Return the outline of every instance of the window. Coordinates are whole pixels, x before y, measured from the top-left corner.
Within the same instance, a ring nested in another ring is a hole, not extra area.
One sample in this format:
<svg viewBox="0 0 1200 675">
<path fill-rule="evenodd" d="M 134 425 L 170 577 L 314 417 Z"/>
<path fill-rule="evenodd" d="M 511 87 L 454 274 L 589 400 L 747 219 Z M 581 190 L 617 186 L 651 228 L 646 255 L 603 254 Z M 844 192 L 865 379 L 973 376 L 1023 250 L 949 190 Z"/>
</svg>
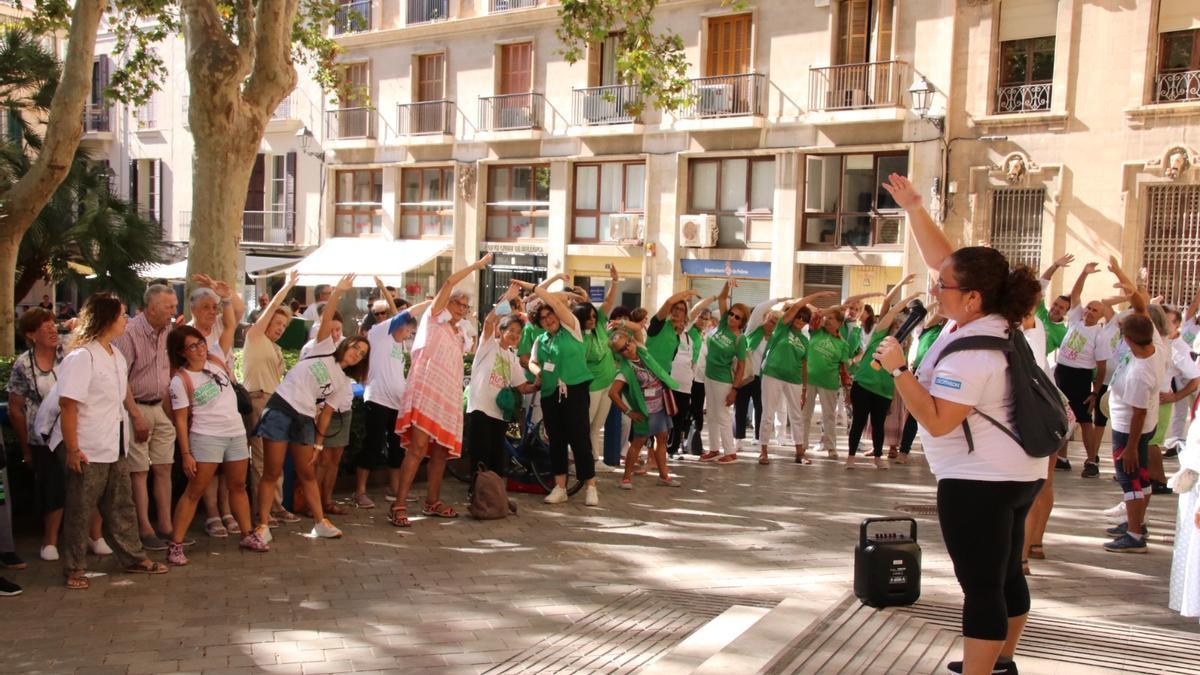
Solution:
<svg viewBox="0 0 1200 675">
<path fill-rule="evenodd" d="M 833 155 L 811 155 L 807 156 L 803 247 L 809 248 L 897 246 L 902 244 L 903 212 L 881 185 L 891 172 L 907 176 L 908 156 L 906 152 L 894 153 Z"/>
<path fill-rule="evenodd" d="M 573 213 L 573 240 L 578 242 L 615 241 L 620 238 L 610 231 L 609 222 L 610 214 L 642 213 L 644 209 L 645 163 L 640 162 L 615 162 L 575 165 Z"/>
<path fill-rule="evenodd" d="M 990 245 L 1005 255 L 1012 267 L 1023 263 L 1036 271 L 1041 269 L 1042 232 L 1045 197 L 1045 188 L 999 188 L 992 192 Z"/>
<path fill-rule="evenodd" d="M 335 174 L 335 234 L 339 236 L 349 236 L 382 233 L 383 202 L 382 169 L 338 170 Z"/>
<path fill-rule="evenodd" d="M 500 46 L 500 78 L 498 90 L 501 95 L 508 94 L 528 93 L 532 91 L 532 43 L 506 44 Z"/>
<path fill-rule="evenodd" d="M 997 96 L 995 113 L 1011 113 L 1050 110 L 1055 51 L 1055 36 L 1004 41 L 1000 47 L 1000 55 Z"/>
<path fill-rule="evenodd" d="M 611 34 L 599 44 L 599 78 L 597 82 L 592 83 L 592 86 L 610 86 L 620 84 L 618 76 L 617 59 L 620 48 L 620 42 L 623 36 L 620 32 Z"/>
<path fill-rule="evenodd" d="M 486 235 L 489 240 L 498 241 L 526 238 L 546 239 L 549 232 L 549 194 L 550 170 L 548 165 L 517 165 L 513 166 L 494 166 L 489 168 Z"/>
<path fill-rule="evenodd" d="M 1152 185 L 1148 189 L 1148 220 L 1144 239 L 1142 264 L 1149 271 L 1148 288 L 1151 296 L 1163 295 L 1167 304 L 1182 305 L 1189 303 L 1200 284 L 1200 185 L 1172 185 Z"/>
<path fill-rule="evenodd" d="M 729 16 L 712 17 L 708 19 L 708 30 L 705 66 L 705 76 L 733 75 L 751 72 L 751 54 L 752 14 L 745 13 Z"/>
<path fill-rule="evenodd" d="M 823 307 L 830 306 L 839 301 L 835 299 L 843 296 L 843 282 L 845 269 L 841 266 L 823 265 L 804 265 L 802 294 L 807 296 L 819 292 L 829 291 L 836 294 L 834 298 L 822 299 L 817 301 L 817 305 Z"/>
<path fill-rule="evenodd" d="M 773 199 L 775 188 L 775 162 L 773 157 L 697 159 L 689 162 L 689 213 L 711 213 L 717 215 L 719 229 L 718 246 L 744 246 L 748 244 L 769 244 L 772 224 Z"/>
<path fill-rule="evenodd" d="M 403 238 L 414 238 L 426 236 L 447 237 L 453 235 L 453 177 L 454 171 L 452 167 L 430 167 L 426 168 L 407 168 L 401 170 L 401 188 L 399 204 L 400 220 L 399 236 Z"/>
<path fill-rule="evenodd" d="M 1194 100 L 1200 100 L 1200 29 L 1160 33 L 1159 65 L 1155 83 L 1155 102 L 1170 102 Z"/>
<path fill-rule="evenodd" d="M 416 68 L 417 72 L 415 98 L 416 102 L 438 101 L 445 98 L 444 85 L 444 77 L 445 57 L 443 53 L 419 55 L 416 60 Z"/>
<path fill-rule="evenodd" d="M 328 112 L 334 117 L 335 128 L 331 130 L 333 138 L 369 138 L 374 136 L 374 123 L 373 112 L 367 105 L 370 90 L 369 67 L 368 61 L 343 65 L 343 78 L 337 91 L 339 109 Z"/>
<path fill-rule="evenodd" d="M 894 0 L 841 0 L 838 6 L 837 29 L 835 40 L 835 65 L 863 64 L 873 61 L 889 61 L 892 55 Z"/>
<path fill-rule="evenodd" d="M 162 223 L 163 204 L 162 165 L 162 159 L 139 159 L 130 161 L 130 173 L 129 177 L 130 191 L 130 201 L 136 208 L 140 215 L 157 223 Z"/>
</svg>

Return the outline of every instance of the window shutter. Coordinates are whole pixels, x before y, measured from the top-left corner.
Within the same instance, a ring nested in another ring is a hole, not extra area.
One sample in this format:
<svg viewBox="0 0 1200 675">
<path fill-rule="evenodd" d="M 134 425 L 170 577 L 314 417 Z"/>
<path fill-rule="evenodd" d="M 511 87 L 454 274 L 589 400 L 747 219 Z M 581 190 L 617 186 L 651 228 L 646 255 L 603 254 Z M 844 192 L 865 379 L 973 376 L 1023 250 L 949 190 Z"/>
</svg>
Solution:
<svg viewBox="0 0 1200 675">
<path fill-rule="evenodd" d="M 157 197 L 156 202 L 153 206 L 154 210 L 153 218 L 155 222 L 162 224 L 163 220 L 163 208 L 164 202 L 162 174 L 162 159 L 155 159 L 153 162 L 153 178 L 154 183 L 153 188 L 154 193 Z"/>
<path fill-rule="evenodd" d="M 894 0 L 878 0 L 878 8 L 877 35 L 875 43 L 875 50 L 874 60 L 881 62 L 891 60 L 893 51 L 893 40 Z"/>
<path fill-rule="evenodd" d="M 1005 0 L 1000 6 L 1000 18 L 999 41 L 1004 42 L 1023 39 L 1052 36 L 1056 34 L 1058 0 Z"/>
<path fill-rule="evenodd" d="M 854 64 L 867 62 L 868 57 L 867 51 L 868 41 L 870 0 L 843 0 L 839 10 L 838 65 Z"/>
<path fill-rule="evenodd" d="M 732 16 L 710 18 L 708 22 L 708 41 L 705 68 L 706 76 L 736 75 L 750 71 L 751 14 L 741 14 Z"/>
<path fill-rule="evenodd" d="M 131 160 L 129 174 L 129 203 L 134 206 L 135 210 L 140 211 L 140 206 L 138 198 L 138 160 Z"/>
<path fill-rule="evenodd" d="M 602 86 L 602 74 L 603 52 L 602 42 L 589 42 L 587 46 L 587 85 L 590 87 Z"/>
<path fill-rule="evenodd" d="M 1159 22 L 1158 31 L 1161 33 L 1195 29 L 1200 29 L 1200 4 L 1195 0 L 1161 0 L 1159 15 Z"/>
<path fill-rule="evenodd" d="M 285 232 L 288 241 L 294 243 L 296 187 L 297 153 L 293 151 L 286 154 L 285 167 L 285 211 L 284 218 Z"/>
</svg>

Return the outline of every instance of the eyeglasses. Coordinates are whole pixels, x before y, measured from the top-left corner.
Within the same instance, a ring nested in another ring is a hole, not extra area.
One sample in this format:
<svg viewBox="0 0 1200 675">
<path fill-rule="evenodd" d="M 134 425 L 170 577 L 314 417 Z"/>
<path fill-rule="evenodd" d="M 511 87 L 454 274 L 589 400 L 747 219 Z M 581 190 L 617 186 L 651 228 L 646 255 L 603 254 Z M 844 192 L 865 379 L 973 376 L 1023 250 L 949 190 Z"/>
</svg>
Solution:
<svg viewBox="0 0 1200 675">
<path fill-rule="evenodd" d="M 196 341 L 183 345 L 183 352 L 190 352 L 198 350 L 202 347 L 207 348 L 207 343 L 203 341 Z"/>
<path fill-rule="evenodd" d="M 950 286 L 945 284 L 940 277 L 936 284 L 939 291 L 954 290 L 962 292 L 968 292 L 973 290 L 962 286 Z"/>
<path fill-rule="evenodd" d="M 383 317 L 387 315 L 387 311 L 377 311 L 372 313 L 374 317 Z"/>
</svg>

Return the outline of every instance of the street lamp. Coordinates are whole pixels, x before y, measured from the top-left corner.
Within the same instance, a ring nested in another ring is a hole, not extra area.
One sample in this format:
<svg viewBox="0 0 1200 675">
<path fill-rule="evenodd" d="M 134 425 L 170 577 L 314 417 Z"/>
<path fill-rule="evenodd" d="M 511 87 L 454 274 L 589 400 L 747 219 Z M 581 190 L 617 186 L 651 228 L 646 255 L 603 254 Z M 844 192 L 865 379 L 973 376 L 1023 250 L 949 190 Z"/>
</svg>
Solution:
<svg viewBox="0 0 1200 675">
<path fill-rule="evenodd" d="M 930 114 L 934 95 L 936 90 L 924 75 L 921 75 L 908 90 L 912 100 L 912 107 L 921 119 L 927 120 L 939 131 L 944 131 L 944 115 Z"/>
<path fill-rule="evenodd" d="M 296 136 L 299 141 L 300 148 L 303 153 L 307 155 L 318 159 L 323 163 L 325 159 L 325 153 L 322 151 L 318 152 L 311 149 L 315 141 L 313 133 L 306 126 L 302 126 L 296 133 Z"/>
</svg>

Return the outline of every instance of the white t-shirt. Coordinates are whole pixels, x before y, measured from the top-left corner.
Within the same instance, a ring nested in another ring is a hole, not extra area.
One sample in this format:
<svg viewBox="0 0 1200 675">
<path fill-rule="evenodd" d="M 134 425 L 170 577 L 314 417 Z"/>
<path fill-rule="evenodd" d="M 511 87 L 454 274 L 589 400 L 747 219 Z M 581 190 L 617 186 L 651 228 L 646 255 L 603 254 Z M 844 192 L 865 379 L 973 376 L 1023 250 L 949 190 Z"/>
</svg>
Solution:
<svg viewBox="0 0 1200 675">
<path fill-rule="evenodd" d="M 690 394 L 693 375 L 692 364 L 693 343 L 689 332 L 685 329 L 679 336 L 679 341 L 675 355 L 670 366 L 670 374 L 679 386 L 678 391 Z M 666 325 L 663 330 L 674 329 L 672 325 Z"/>
<path fill-rule="evenodd" d="M 389 318 L 374 325 L 369 329 L 366 337 L 370 346 L 369 375 L 364 394 L 364 400 L 395 410 L 399 410 L 406 385 L 405 366 L 406 345 L 397 342 L 388 330 L 393 319 Z"/>
<path fill-rule="evenodd" d="M 342 389 L 350 391 L 351 382 L 331 355 L 300 360 L 287 374 L 275 392 L 301 415 L 316 418 L 319 401 L 329 401 L 337 411 L 339 401 L 344 401 L 345 393 Z M 332 353 L 335 348 L 332 339 L 328 337 L 314 346 L 318 354 Z"/>
<path fill-rule="evenodd" d="M 936 398 L 971 406 L 1013 429 L 1011 416 L 1012 396 L 1006 356 L 1000 351 L 967 350 L 951 354 L 939 363 L 939 356 L 948 344 L 960 338 L 980 335 L 1002 337 L 1007 336 L 1007 323 L 999 315 L 989 315 L 960 326 L 950 320 L 927 352 L 917 374 L 919 382 Z M 1032 457 L 1005 433 L 983 417 L 972 413 L 967 419 L 973 438 L 974 451 L 970 453 L 961 425 L 943 436 L 935 437 L 919 424 L 921 439 L 931 470 L 938 479 L 959 479 L 989 481 L 1034 481 L 1045 477 L 1046 464 L 1044 459 Z"/>
<path fill-rule="evenodd" d="M 1125 344 L 1120 333 L 1120 318 L 1129 312 L 1125 312 L 1112 318 L 1106 322 L 1098 338 L 1094 354 L 1097 362 L 1107 362 L 1104 382 L 1105 386 L 1110 384 L 1119 361 L 1123 358 L 1127 359 L 1129 354 L 1128 348 Z"/>
<path fill-rule="evenodd" d="M 1181 337 L 1170 341 L 1168 348 L 1170 359 L 1160 389 L 1160 393 L 1167 393 L 1171 392 L 1172 381 L 1178 379 L 1180 386 L 1184 386 L 1193 379 L 1200 377 L 1200 369 L 1192 358 L 1186 342 Z"/>
<path fill-rule="evenodd" d="M 1057 364 L 1083 369 L 1093 369 L 1096 365 L 1096 358 L 1095 353 L 1098 339 L 1103 329 L 1103 325 L 1098 322 L 1091 326 L 1086 326 L 1083 318 L 1084 310 L 1082 306 L 1075 306 L 1070 309 L 1067 316 L 1069 328 L 1058 351 Z"/>
<path fill-rule="evenodd" d="M 1200 325 L 1194 317 L 1183 321 L 1181 328 L 1181 337 L 1185 343 L 1191 349 L 1200 335 Z"/>
<path fill-rule="evenodd" d="M 214 323 L 209 334 L 205 337 L 209 354 L 214 355 L 226 363 L 226 357 L 220 345 L 220 338 L 224 329 L 220 312 L 223 311 L 219 306 L 218 311 L 218 318 Z M 193 327 L 197 327 L 194 319 L 187 324 Z M 203 334 L 203 330 L 199 331 Z"/>
<path fill-rule="evenodd" d="M 123 424 L 126 447 L 132 435 L 132 428 L 128 423 L 123 405 L 128 385 L 128 364 L 122 353 L 114 347 L 110 353 L 97 342 L 93 341 L 70 352 L 58 367 L 58 393 L 61 398 L 70 398 L 78 403 L 77 439 L 79 448 L 89 461 L 95 463 L 114 463 L 120 458 L 120 442 Z M 63 440 L 61 416 L 55 423 L 49 439 L 49 447 L 54 448 Z"/>
<path fill-rule="evenodd" d="M 1047 338 L 1045 326 L 1039 318 L 1034 317 L 1034 327 L 1027 329 L 1021 329 L 1027 340 L 1039 367 L 1049 374 L 1050 370 L 1046 356 L 1046 344 Z"/>
<path fill-rule="evenodd" d="M 182 368 L 172 377 L 169 387 L 172 409 L 179 410 L 191 406 L 191 433 L 204 436 L 227 437 L 245 436 L 245 428 L 237 408 L 236 396 L 228 377 L 222 372 L 218 372 L 216 364 L 207 364 L 200 374 Z M 193 387 L 193 395 L 189 398 L 182 377 L 188 377 Z"/>
<path fill-rule="evenodd" d="M 1109 418 L 1112 430 L 1129 433 L 1134 407 L 1147 410 L 1147 418 L 1142 430 L 1142 434 L 1152 432 L 1156 427 L 1159 391 L 1169 360 L 1168 349 L 1163 339 L 1155 331 L 1153 344 L 1155 349 L 1154 355 L 1144 358 L 1138 358 L 1128 349 L 1129 359 L 1120 360 L 1110 386 L 1109 401 Z"/>
<path fill-rule="evenodd" d="M 503 420 L 504 416 L 496 403 L 496 397 L 503 388 L 520 386 L 525 383 L 525 374 L 520 365 L 518 358 L 513 351 L 500 348 L 498 338 L 489 338 L 480 341 L 472 362 L 471 377 L 468 389 L 468 412 L 480 411 L 496 420 Z"/>
</svg>

